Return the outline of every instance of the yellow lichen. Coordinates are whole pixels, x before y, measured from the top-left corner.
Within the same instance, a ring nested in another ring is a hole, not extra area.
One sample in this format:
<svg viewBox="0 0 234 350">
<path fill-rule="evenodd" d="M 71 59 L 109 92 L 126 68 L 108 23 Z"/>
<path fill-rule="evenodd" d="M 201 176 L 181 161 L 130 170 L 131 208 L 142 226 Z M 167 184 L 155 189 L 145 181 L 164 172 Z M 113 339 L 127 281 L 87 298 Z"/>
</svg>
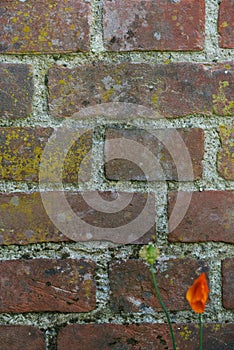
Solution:
<svg viewBox="0 0 234 350">
<path fill-rule="evenodd" d="M 104 102 L 108 102 L 113 94 L 114 94 L 114 89 L 112 86 L 110 89 L 105 91 L 102 95 L 102 97 L 104 101 Z"/>
<path fill-rule="evenodd" d="M 185 326 L 184 325 L 183 330 L 180 331 L 180 333 L 181 337 L 185 340 L 189 340 L 192 334 L 192 331 L 187 328 L 189 327 Z"/>
<path fill-rule="evenodd" d="M 24 33 L 29 33 L 30 31 L 30 27 L 26 25 L 25 25 L 22 30 Z"/>
<path fill-rule="evenodd" d="M 227 115 L 231 115 L 233 112 L 234 105 L 234 101 L 229 101 L 226 96 L 225 93 L 225 88 L 229 86 L 229 82 L 227 81 L 220 81 L 219 84 L 219 89 L 217 94 L 212 94 L 214 112 L 218 114 L 220 109 L 222 112 L 222 114 Z"/>
<path fill-rule="evenodd" d="M 223 28 L 228 27 L 228 25 L 227 21 L 223 21 L 225 22 L 222 22 L 221 27 Z"/>
</svg>

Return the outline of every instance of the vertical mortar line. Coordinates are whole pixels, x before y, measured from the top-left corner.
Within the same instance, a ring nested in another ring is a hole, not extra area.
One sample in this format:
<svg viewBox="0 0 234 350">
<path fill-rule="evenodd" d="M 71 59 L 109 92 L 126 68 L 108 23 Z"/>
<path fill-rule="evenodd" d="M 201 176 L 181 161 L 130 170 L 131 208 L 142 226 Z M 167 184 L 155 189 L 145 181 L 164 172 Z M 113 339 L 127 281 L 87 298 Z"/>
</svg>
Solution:
<svg viewBox="0 0 234 350">
<path fill-rule="evenodd" d="M 48 110 L 48 86 L 46 82 L 49 67 L 53 62 L 52 58 L 47 55 L 43 56 L 34 57 L 31 63 L 33 71 L 34 87 L 33 106 L 33 110 L 32 117 L 30 121 L 32 123 L 39 124 L 46 127 L 54 125 L 49 115 Z"/>
<path fill-rule="evenodd" d="M 97 127 L 93 126 L 94 133 L 93 133 L 92 162 L 93 165 L 92 170 L 92 182 L 95 189 L 101 189 L 102 185 L 105 183 L 104 164 L 105 161 L 104 156 L 105 133 L 105 126 L 103 125 L 98 125 Z"/>
<path fill-rule="evenodd" d="M 100 310 L 102 312 L 106 313 L 107 309 L 110 313 L 109 309 L 110 295 L 110 291 L 109 270 L 109 264 L 111 260 L 109 249 L 105 255 L 105 257 L 103 260 L 103 253 L 100 253 L 100 255 L 96 262 L 97 263 L 97 267 L 95 275 L 96 289 L 96 310 Z"/>
<path fill-rule="evenodd" d="M 217 317 L 216 322 L 222 322 L 222 314 L 223 310 L 222 303 L 222 278 L 221 265 L 222 259 L 220 258 L 216 255 L 215 257 L 209 258 L 207 260 L 209 268 L 209 284 L 210 294 L 209 292 L 210 303 L 207 310 L 209 313 L 209 309 L 211 306 L 211 313 L 216 315 L 214 316 Z"/>
<path fill-rule="evenodd" d="M 102 52 L 105 51 L 103 41 L 103 37 L 102 16 L 102 0 L 91 0 L 91 4 L 90 23 L 90 51 L 97 54 Z"/>
<path fill-rule="evenodd" d="M 218 132 L 216 128 L 213 128 L 209 129 L 204 129 L 204 134 L 205 138 L 204 143 L 204 150 L 203 171 L 203 179 L 211 185 L 211 186 L 216 184 L 222 188 L 222 185 L 218 184 L 219 179 L 220 179 L 217 168 L 217 156 L 219 151 L 221 147 Z"/>
<path fill-rule="evenodd" d="M 167 201 L 168 195 L 168 187 L 167 183 L 160 181 L 155 183 L 154 189 L 155 197 L 155 207 L 156 213 L 155 217 L 156 221 L 156 245 L 160 247 L 168 244 L 168 230 L 169 232 L 168 225 L 168 205 Z"/>
<path fill-rule="evenodd" d="M 220 49 L 219 50 L 218 37 L 218 29 L 217 25 L 218 17 L 219 5 L 217 0 L 206 0 L 205 3 L 205 11 L 206 15 L 205 22 L 205 46 L 206 58 L 210 61 L 214 61 L 212 62 L 218 61 Z"/>
<path fill-rule="evenodd" d="M 57 350 L 57 333 L 56 328 L 52 328 L 52 329 L 47 328 L 45 331 L 45 336 L 46 350 Z"/>
</svg>

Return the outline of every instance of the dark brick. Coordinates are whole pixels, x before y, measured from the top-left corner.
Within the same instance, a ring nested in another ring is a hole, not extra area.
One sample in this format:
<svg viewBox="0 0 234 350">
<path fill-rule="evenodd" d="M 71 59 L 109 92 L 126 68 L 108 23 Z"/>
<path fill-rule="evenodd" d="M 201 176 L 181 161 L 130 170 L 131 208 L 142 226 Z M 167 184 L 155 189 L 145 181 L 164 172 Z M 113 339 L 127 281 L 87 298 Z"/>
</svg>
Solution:
<svg viewBox="0 0 234 350">
<path fill-rule="evenodd" d="M 202 346 L 203 344 L 203 349 L 208 350 L 229 350 L 233 349 L 234 345 L 234 340 L 233 336 L 234 332 L 234 323 L 227 324 L 223 323 L 207 323 L 203 322 L 203 339 Z M 178 349 L 189 350 L 195 350 L 199 349 L 199 329 L 198 325 L 186 324 L 188 325 L 179 325 L 175 331 L 176 333 L 176 344 Z"/>
<path fill-rule="evenodd" d="M 113 103 L 112 109 L 108 115 L 113 119 L 126 119 L 126 115 L 134 119 L 138 113 L 143 118 L 175 117 L 196 114 L 210 115 L 214 112 L 221 115 L 232 115 L 234 110 L 234 100 L 233 91 L 234 71 L 232 62 L 211 65 L 184 63 L 156 64 L 132 63 L 107 64 L 99 63 L 92 65 L 84 65 L 71 69 L 58 66 L 52 67 L 49 71 L 49 90 L 50 94 L 49 105 L 51 114 L 55 117 L 62 117 L 87 118 L 91 115 L 95 117 L 95 108 L 85 110 L 84 108 L 97 106 L 96 115 L 100 113 L 99 108 L 101 103 L 107 103 Z M 125 110 L 120 110 L 123 104 L 116 106 L 117 102 L 130 104 L 128 109 L 124 104 Z M 74 113 L 78 112 L 83 108 L 83 114 L 73 116 Z M 149 108 L 146 113 L 142 111 L 142 106 Z M 136 106 L 135 110 L 129 112 L 132 106 Z M 137 105 L 140 112 L 137 113 Z M 105 113 L 105 109 L 100 114 Z"/>
<path fill-rule="evenodd" d="M 152 1 L 147 0 L 143 1 L 119 0 L 110 1 L 103 0 L 103 12 L 104 40 L 105 46 L 108 50 L 115 51 L 148 50 L 162 50 L 160 51 L 170 50 L 178 51 L 185 50 L 202 50 L 204 46 L 205 26 L 205 0 L 193 0 L 189 1 L 185 0 L 177 1 L 164 0 Z"/>
<path fill-rule="evenodd" d="M 202 129 L 160 129 L 149 132 L 139 129 L 130 130 L 118 129 L 108 129 L 106 132 L 105 157 L 106 161 L 105 170 L 107 178 L 113 180 L 138 180 L 143 181 L 147 179 L 152 181 L 157 180 L 178 180 L 183 181 L 197 179 L 201 178 L 203 169 L 202 163 L 204 151 L 204 135 Z M 130 158 L 126 153 L 129 148 L 133 160 L 125 160 Z M 117 149 L 122 158 L 116 159 L 115 155 Z M 115 141 L 119 142 L 117 148 Z M 153 153 L 153 159 L 149 157 Z M 146 149 L 152 153 L 146 152 Z M 188 151 L 190 154 L 186 157 Z M 143 171 L 139 166 L 141 164 Z"/>
<path fill-rule="evenodd" d="M 96 291 L 94 279 L 95 264 L 91 261 L 87 260 L 79 260 L 69 259 L 65 260 L 47 259 L 36 259 L 32 260 L 14 260 L 0 261 L 1 283 L 0 308 L 0 312 L 22 313 L 27 312 L 58 311 L 63 312 L 86 312 L 94 309 L 96 305 Z"/>
<path fill-rule="evenodd" d="M 234 243 L 234 238 L 233 234 L 234 226 L 233 215 L 234 191 L 206 191 L 202 192 L 193 192 L 188 210 L 181 222 L 169 235 L 169 241 L 174 242 L 201 242 L 212 241 L 219 242 Z M 168 200 L 169 207 L 168 210 L 170 216 L 176 202 L 177 192 L 170 192 Z M 186 192 L 181 192 L 181 195 L 186 197 Z"/>
<path fill-rule="evenodd" d="M 0 5 L 1 19 L 0 46 L 1 53 L 46 53 L 67 52 L 88 51 L 89 47 L 89 22 L 90 4 L 88 1 L 70 0 L 58 2 L 59 1 L 41 0 L 36 2 L 28 1 L 3 0 Z"/>
<path fill-rule="evenodd" d="M 111 309 L 116 313 L 125 312 L 145 312 L 151 308 L 158 311 L 162 309 L 156 296 L 149 267 L 143 262 L 138 260 L 126 260 L 128 261 L 116 262 L 111 263 L 109 272 L 110 280 L 111 301 L 110 302 Z M 164 262 L 160 262 L 156 276 L 159 288 L 162 298 L 169 310 L 180 310 L 191 309 L 185 298 L 186 291 L 192 284 L 197 275 L 196 274 L 198 270 L 201 271 L 205 265 L 202 261 L 197 261 L 190 259 L 171 259 Z"/>
<path fill-rule="evenodd" d="M 28 116 L 32 111 L 32 101 L 34 88 L 33 83 L 31 67 L 29 65 L 19 64 L 8 64 L 2 63 L 0 66 L 0 77 L 1 81 L 0 100 L 0 116 L 7 119 L 24 118 Z"/>
<path fill-rule="evenodd" d="M 61 329 L 58 336 L 58 350 L 84 350 L 104 350 L 122 349 L 125 350 L 147 350 L 152 349 L 163 350 L 167 349 L 172 350 L 172 345 L 167 324 L 148 324 L 145 323 L 141 324 L 122 325 L 116 324 L 75 324 L 69 325 Z M 234 342 L 233 340 L 234 324 L 220 324 L 214 323 L 212 324 L 205 324 L 203 330 L 203 348 L 206 350 L 229 350 L 233 349 Z M 197 350 L 199 345 L 199 337 L 197 325 L 185 324 L 174 324 L 173 327 L 175 334 L 177 348 L 187 350 Z"/>
<path fill-rule="evenodd" d="M 221 140 L 222 144 L 222 148 L 219 152 L 217 165 L 220 176 L 221 176 L 227 180 L 234 180 L 234 162 L 233 164 L 234 150 L 233 146 L 234 138 L 234 127 L 222 126 L 219 129 L 219 133 Z"/>
<path fill-rule="evenodd" d="M 108 212 L 108 209 L 113 205 L 111 201 L 123 198 L 122 196 L 127 194 L 123 192 L 99 192 L 100 196 L 105 200 L 105 205 L 100 209 L 96 207 L 97 203 L 97 199 L 94 192 L 66 192 L 66 198 L 68 202 L 69 210 L 64 208 L 59 192 L 43 192 L 45 201 L 56 204 L 53 212 L 50 206 L 50 219 L 48 215 L 47 208 L 44 208 L 41 198 L 40 193 L 21 193 L 17 192 L 9 194 L 0 193 L 0 244 L 4 245 L 17 244 L 23 245 L 31 243 L 68 241 L 70 239 L 66 235 L 68 231 L 67 227 L 61 226 L 61 221 L 66 223 L 66 217 L 68 222 L 72 212 L 82 220 L 91 226 L 85 229 L 87 236 L 79 231 L 74 235 L 74 239 L 79 241 L 95 239 L 117 239 L 117 232 L 113 238 L 108 228 L 115 228 L 120 227 L 121 233 L 124 226 L 133 221 L 141 215 L 142 221 L 152 223 L 152 228 L 149 224 L 148 230 L 144 233 L 142 228 L 134 241 L 134 233 L 133 229 L 125 239 L 129 239 L 135 243 L 145 243 L 156 239 L 156 232 L 154 223 L 155 211 L 155 205 L 150 206 L 142 213 L 148 199 L 148 195 L 141 193 L 128 193 L 130 197 L 130 202 L 125 203 L 124 207 L 115 207 L 115 212 Z M 102 234 L 97 235 L 97 227 L 103 228 Z M 89 205 L 86 201 L 84 195 L 89 197 Z M 152 203 L 154 203 L 154 196 L 151 194 Z M 91 229 L 93 230 L 93 237 L 90 236 Z M 109 231 L 106 234 L 105 230 Z"/>
<path fill-rule="evenodd" d="M 222 280 L 223 288 L 223 306 L 228 309 L 234 309 L 234 301 L 233 297 L 234 293 L 234 258 L 226 258 L 226 259 L 222 261 L 222 272 L 223 282 Z"/>
<path fill-rule="evenodd" d="M 27 326 L 1 325 L 0 328 L 0 349 L 3 350 L 45 350 L 45 342 L 44 337 L 41 331 L 36 328 L 31 326 Z"/>
<path fill-rule="evenodd" d="M 220 35 L 219 40 L 220 47 L 225 48 L 234 48 L 234 20 L 233 22 L 234 14 L 234 4 L 233 0 L 222 0 L 222 1 L 219 8 L 218 27 L 219 35 Z"/>
<path fill-rule="evenodd" d="M 5 128 L 0 128 L 0 153 L 1 151 L 0 176 L 0 180 L 29 181 L 38 181 L 41 157 L 50 136 L 52 135 L 53 129 L 49 128 L 42 128 L 38 127 L 34 128 L 26 127 L 7 127 Z M 77 176 L 80 165 L 82 161 L 90 150 L 92 145 L 92 136 L 91 132 L 86 132 L 75 142 L 69 150 L 64 161 L 62 152 L 65 148 L 63 145 L 64 139 L 59 139 L 59 134 L 56 138 L 57 145 L 53 150 L 51 157 L 53 157 L 53 162 L 51 162 L 51 158 L 48 159 L 47 168 L 48 176 L 47 181 L 52 183 L 58 181 L 58 169 L 63 166 L 63 182 L 77 182 Z M 89 175 L 90 167 L 88 161 L 83 169 L 86 169 L 86 173 L 82 180 L 88 179 Z M 65 138 L 71 135 L 76 136 L 77 130 L 67 129 L 68 133 L 63 135 Z"/>
</svg>

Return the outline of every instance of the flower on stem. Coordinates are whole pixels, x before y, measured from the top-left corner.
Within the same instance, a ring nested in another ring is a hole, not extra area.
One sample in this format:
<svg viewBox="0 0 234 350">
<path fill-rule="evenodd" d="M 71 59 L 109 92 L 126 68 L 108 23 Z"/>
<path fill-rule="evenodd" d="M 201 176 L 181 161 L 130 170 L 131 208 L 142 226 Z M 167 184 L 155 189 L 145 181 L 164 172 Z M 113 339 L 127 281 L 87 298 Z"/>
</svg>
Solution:
<svg viewBox="0 0 234 350">
<path fill-rule="evenodd" d="M 200 314 L 205 312 L 205 306 L 208 298 L 209 290 L 206 277 L 206 274 L 203 272 L 194 282 L 192 286 L 188 289 L 186 294 L 186 298 L 189 303 L 191 307 L 195 312 Z"/>
<path fill-rule="evenodd" d="M 159 249 L 152 244 L 151 243 L 140 249 L 139 256 L 143 259 L 148 263 L 152 266 L 159 257 L 160 255 L 160 253 Z"/>
</svg>

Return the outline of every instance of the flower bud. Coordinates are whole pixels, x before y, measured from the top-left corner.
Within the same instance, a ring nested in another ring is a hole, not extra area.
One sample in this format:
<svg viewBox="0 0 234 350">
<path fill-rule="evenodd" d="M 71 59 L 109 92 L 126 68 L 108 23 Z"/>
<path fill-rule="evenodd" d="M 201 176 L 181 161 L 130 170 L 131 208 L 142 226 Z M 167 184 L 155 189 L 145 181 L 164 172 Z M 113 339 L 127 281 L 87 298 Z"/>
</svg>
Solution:
<svg viewBox="0 0 234 350">
<path fill-rule="evenodd" d="M 143 259 L 148 263 L 152 266 L 159 257 L 160 255 L 160 253 L 159 249 L 152 244 L 149 244 L 149 245 L 142 247 L 139 253 L 139 256 Z"/>
</svg>

